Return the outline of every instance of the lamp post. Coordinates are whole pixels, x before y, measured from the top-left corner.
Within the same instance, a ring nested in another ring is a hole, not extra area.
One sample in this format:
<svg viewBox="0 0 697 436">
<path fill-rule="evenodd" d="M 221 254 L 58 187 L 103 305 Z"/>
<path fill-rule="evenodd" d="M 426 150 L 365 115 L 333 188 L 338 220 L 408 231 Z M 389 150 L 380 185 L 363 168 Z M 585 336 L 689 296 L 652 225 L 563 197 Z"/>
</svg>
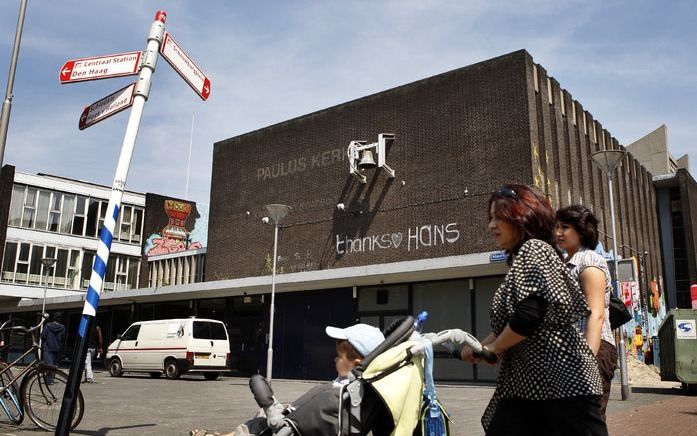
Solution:
<svg viewBox="0 0 697 436">
<path fill-rule="evenodd" d="M 47 292 L 47 288 L 50 268 L 55 264 L 56 260 L 55 258 L 42 258 L 41 261 L 44 267 L 45 272 L 45 276 L 43 297 L 41 315 L 43 318 L 45 311 L 46 298 Z M 43 323 L 40 329 L 39 342 L 39 350 L 41 350 L 41 333 L 44 327 Z"/>
<path fill-rule="evenodd" d="M 598 151 L 591 154 L 590 158 L 601 170 L 605 171 L 608 178 L 608 187 L 611 217 L 611 224 L 613 244 L 613 260 L 614 264 L 613 279 L 617 296 L 621 299 L 619 287 L 617 280 L 618 267 L 617 256 L 617 242 L 612 179 L 613 173 L 618 165 L 627 153 L 626 151 L 617 149 L 618 150 L 608 150 Z M 619 336 L 620 340 L 618 351 L 620 363 L 621 393 L 622 400 L 627 400 L 629 396 L 629 391 L 624 333 L 621 327 Z"/>
<path fill-rule="evenodd" d="M 5 98 L 2 105 L 2 110 L 0 116 L 0 169 L 4 161 L 4 152 L 8 128 L 13 95 L 12 94 L 15 74 L 20 45 L 24 19 L 28 0 L 21 0 L 20 7 L 13 48 Z"/>
<path fill-rule="evenodd" d="M 275 303 L 275 290 L 276 270 L 277 254 L 278 236 L 279 222 L 289 213 L 290 207 L 282 204 L 270 204 L 265 206 L 269 219 L 274 223 L 274 242 L 273 251 L 272 274 L 271 300 L 270 307 L 269 337 L 268 342 L 267 359 L 266 378 L 270 383 L 272 379 L 273 353 L 273 339 L 274 325 Z"/>
</svg>

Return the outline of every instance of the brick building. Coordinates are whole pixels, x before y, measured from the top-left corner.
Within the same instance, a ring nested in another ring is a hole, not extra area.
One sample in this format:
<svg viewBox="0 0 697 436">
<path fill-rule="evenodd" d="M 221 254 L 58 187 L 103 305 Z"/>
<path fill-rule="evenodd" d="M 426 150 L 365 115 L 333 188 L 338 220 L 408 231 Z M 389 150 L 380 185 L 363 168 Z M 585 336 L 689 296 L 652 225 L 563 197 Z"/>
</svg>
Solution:
<svg viewBox="0 0 697 436">
<path fill-rule="evenodd" d="M 607 177 L 592 165 L 588 155 L 597 150 L 623 148 L 593 116 L 523 51 L 513 53 L 359 99 L 216 143 L 214 147 L 207 270 L 207 280 L 231 280 L 269 275 L 272 231 L 260 221 L 267 203 L 283 203 L 294 208 L 282 223 L 278 267 L 289 280 L 300 280 L 293 297 L 305 302 L 291 308 L 291 296 L 280 297 L 278 346 L 311 353 L 299 337 L 319 331 L 338 316 L 336 304 L 359 319 L 385 327 L 394 317 L 426 308 L 431 312 L 428 327 L 435 330 L 455 326 L 483 335 L 487 333 L 488 304 L 505 271 L 486 229 L 488 193 L 511 181 L 536 185 L 547 193 L 555 207 L 576 203 L 586 204 L 598 214 L 604 247 L 611 246 Z M 641 252 L 660 253 L 655 192 L 650 174 L 630 155 L 622 162 L 615 184 L 619 245 Z M 394 133 L 395 139 L 387 149 L 386 161 L 396 173 L 395 179 L 379 169 L 365 171 L 366 185 L 349 174 L 346 148 L 351 140 L 375 141 L 380 133 Z M 489 369 L 470 370 L 442 360 L 435 370 L 441 378 L 491 378 Z M 661 255 L 645 259 L 645 273 L 654 278 L 662 275 Z M 302 375 L 283 365 L 301 365 L 288 356 L 280 366 L 281 375 Z"/>
<path fill-rule="evenodd" d="M 610 247 L 607 179 L 588 159 L 593 151 L 623 147 L 524 50 L 516 52 L 325 109 L 214 144 L 205 282 L 113 292 L 100 301 L 100 310 L 122 311 L 126 319 L 139 320 L 190 315 L 216 317 L 228 323 L 233 357 L 241 374 L 264 372 L 274 229 L 261 221 L 267 204 L 282 203 L 293 207 L 280 228 L 274 345 L 274 377 L 322 379 L 332 377 L 333 343 L 324 336 L 324 325 L 345 326 L 358 320 L 382 327 L 403 316 L 426 308 L 430 313 L 427 330 L 459 327 L 480 336 L 487 335 L 490 300 L 508 268 L 487 232 L 487 196 L 506 182 L 531 183 L 547 193 L 555 207 L 576 203 L 588 204 L 599 216 L 603 246 Z M 657 254 L 644 260 L 644 273 L 660 279 L 663 269 L 656 211 L 656 194 L 651 175 L 629 154 L 614 177 L 619 246 Z M 386 146 L 386 160 L 396 177 L 379 168 L 364 171 L 365 185 L 349 173 L 348 144 L 356 139 L 374 143 L 382 132 L 396 135 Z M 491 368 L 474 368 L 437 355 L 435 370 L 437 379 L 490 380 L 496 376 Z"/>
</svg>

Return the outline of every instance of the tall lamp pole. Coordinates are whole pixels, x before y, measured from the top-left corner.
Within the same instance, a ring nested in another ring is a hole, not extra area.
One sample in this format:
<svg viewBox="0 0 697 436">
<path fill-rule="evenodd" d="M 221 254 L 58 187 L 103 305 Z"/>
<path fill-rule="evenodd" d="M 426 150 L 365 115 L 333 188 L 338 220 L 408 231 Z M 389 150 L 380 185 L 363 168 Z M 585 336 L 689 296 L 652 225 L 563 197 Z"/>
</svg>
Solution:
<svg viewBox="0 0 697 436">
<path fill-rule="evenodd" d="M 44 288 L 42 304 L 41 316 L 43 317 L 45 312 L 46 299 L 48 282 L 49 274 L 51 267 L 55 264 L 56 260 L 55 258 L 42 258 L 41 261 L 44 267 L 45 273 Z M 41 353 L 41 333 L 43 329 L 44 325 L 42 324 L 40 328 L 39 343 L 39 349 Z"/>
<path fill-rule="evenodd" d="M 613 275 L 613 281 L 615 285 L 615 291 L 618 297 L 622 299 L 620 293 L 619 284 L 617 280 L 618 267 L 617 256 L 617 243 L 612 179 L 614 171 L 621 161 L 628 152 L 617 149 L 615 150 L 606 150 L 594 152 L 590 156 L 591 160 L 602 170 L 607 174 L 608 180 L 608 187 L 611 217 L 611 224 L 613 244 L 613 260 L 614 264 Z M 620 340 L 618 350 L 620 367 L 621 389 L 621 396 L 622 400 L 627 400 L 629 396 L 629 392 L 625 344 L 624 331 L 620 326 L 619 336 Z"/>
<path fill-rule="evenodd" d="M 272 380 L 273 353 L 274 314 L 275 316 L 275 290 L 276 272 L 277 254 L 278 236 L 279 222 L 289 213 L 290 207 L 282 204 L 270 204 L 265 206 L 268 217 L 274 224 L 274 241 L 273 252 L 272 275 L 271 300 L 270 307 L 269 337 L 268 341 L 267 360 L 266 377 L 269 382 Z"/>
<path fill-rule="evenodd" d="M 5 98 L 2 105 L 2 111 L 0 115 L 0 169 L 4 161 L 4 152 L 6 141 L 8 128 L 13 95 L 13 86 L 19 51 L 25 13 L 28 0 L 21 0 L 19 14 L 13 48 Z"/>
</svg>

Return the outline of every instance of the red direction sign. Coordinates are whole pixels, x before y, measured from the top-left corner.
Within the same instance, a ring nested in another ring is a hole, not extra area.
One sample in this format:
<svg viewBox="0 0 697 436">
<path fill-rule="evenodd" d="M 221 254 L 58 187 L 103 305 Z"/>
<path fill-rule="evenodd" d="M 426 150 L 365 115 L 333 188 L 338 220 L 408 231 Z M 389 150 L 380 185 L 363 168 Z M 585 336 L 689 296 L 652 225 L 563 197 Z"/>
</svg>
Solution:
<svg viewBox="0 0 697 436">
<path fill-rule="evenodd" d="M 135 82 L 84 108 L 79 120 L 79 129 L 82 130 L 95 124 L 133 105 L 136 82 Z"/>
<path fill-rule="evenodd" d="M 192 88 L 203 100 L 207 100 L 210 94 L 210 81 L 201 70 L 181 47 L 171 36 L 167 31 L 159 51 L 168 62 Z"/>
<path fill-rule="evenodd" d="M 123 76 L 133 75 L 138 73 L 142 52 L 129 52 L 111 55 L 70 60 L 65 63 L 60 70 L 59 77 L 61 84 Z"/>
</svg>

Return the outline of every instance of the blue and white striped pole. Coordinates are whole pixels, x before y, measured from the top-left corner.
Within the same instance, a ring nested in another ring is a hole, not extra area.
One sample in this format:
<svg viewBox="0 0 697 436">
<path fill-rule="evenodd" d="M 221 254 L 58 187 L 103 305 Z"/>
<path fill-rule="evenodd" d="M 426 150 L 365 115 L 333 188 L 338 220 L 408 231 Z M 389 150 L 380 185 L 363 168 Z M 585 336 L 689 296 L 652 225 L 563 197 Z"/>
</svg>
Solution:
<svg viewBox="0 0 697 436">
<path fill-rule="evenodd" d="M 165 11 L 158 11 L 151 27 L 143 63 L 136 86 L 135 95 L 119 157 L 109 202 L 92 271 L 79 328 L 77 341 L 75 345 L 69 376 L 64 394 L 55 436 L 68 436 L 82 373 L 84 369 L 88 340 L 92 334 L 93 320 L 96 314 L 109 256 L 114 230 L 120 210 L 127 177 L 144 105 L 148 97 L 151 83 L 151 78 L 156 66 L 160 46 L 163 39 L 166 15 Z"/>
</svg>

